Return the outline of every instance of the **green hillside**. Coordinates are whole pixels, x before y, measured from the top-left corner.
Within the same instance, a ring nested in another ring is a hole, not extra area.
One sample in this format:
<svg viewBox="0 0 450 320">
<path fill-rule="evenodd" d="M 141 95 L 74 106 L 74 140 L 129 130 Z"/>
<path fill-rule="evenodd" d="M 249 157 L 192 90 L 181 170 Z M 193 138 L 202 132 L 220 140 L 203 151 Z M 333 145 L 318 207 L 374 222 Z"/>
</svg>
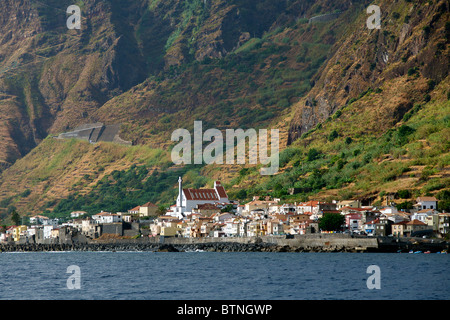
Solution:
<svg viewBox="0 0 450 320">
<path fill-rule="evenodd" d="M 358 100 L 349 104 L 340 111 L 307 133 L 281 153 L 280 160 L 286 169 L 275 177 L 263 180 L 255 169 L 244 172 L 230 184 L 243 187 L 252 182 L 252 186 L 243 194 L 238 186 L 235 194 L 247 199 L 254 195 L 269 195 L 289 201 L 304 201 L 308 199 L 320 199 L 324 200 L 357 198 L 368 204 L 380 203 L 384 204 L 388 195 L 398 203 L 406 202 L 418 196 L 443 194 L 442 190 L 448 190 L 450 186 L 450 104 L 448 94 L 448 79 L 431 91 L 431 100 L 418 102 L 396 125 L 384 131 L 377 112 L 371 110 L 363 111 L 366 105 L 378 101 L 389 88 L 383 88 L 376 92 L 370 91 Z M 289 195 L 289 188 L 298 188 L 300 193 L 295 195 Z"/>
<path fill-rule="evenodd" d="M 368 1 L 295 1 L 194 0 L 80 1 L 86 27 L 80 31 L 65 29 L 65 8 L 70 2 L 49 1 L 45 4 L 31 0 L 18 7 L 11 1 L 1 2 L 0 15 L 5 23 L 0 27 L 0 218 L 8 221 L 10 212 L 16 210 L 22 215 L 41 213 L 51 216 L 66 216 L 72 211 L 124 211 L 149 201 L 166 207 L 175 203 L 177 176 L 183 176 L 186 186 L 199 188 L 221 179 L 232 198 L 244 201 L 256 196 L 272 196 L 287 201 L 358 198 L 369 204 L 385 203 L 389 199 L 406 206 L 418 195 L 436 195 L 443 200 L 447 199 L 450 188 L 449 129 L 449 7 L 446 1 L 380 1 L 382 29 L 369 30 L 366 25 Z M 274 176 L 262 177 L 257 167 L 249 165 L 198 165 L 174 166 L 170 158 L 172 132 L 180 127 L 192 131 L 195 120 L 202 120 L 203 129 L 276 128 L 280 130 L 280 171 Z M 121 125 L 121 138 L 134 142 L 133 146 L 54 139 L 52 135 L 68 131 L 79 125 L 96 122 Z M 18 24 L 15 18 L 23 12 L 29 13 L 29 24 Z"/>
</svg>

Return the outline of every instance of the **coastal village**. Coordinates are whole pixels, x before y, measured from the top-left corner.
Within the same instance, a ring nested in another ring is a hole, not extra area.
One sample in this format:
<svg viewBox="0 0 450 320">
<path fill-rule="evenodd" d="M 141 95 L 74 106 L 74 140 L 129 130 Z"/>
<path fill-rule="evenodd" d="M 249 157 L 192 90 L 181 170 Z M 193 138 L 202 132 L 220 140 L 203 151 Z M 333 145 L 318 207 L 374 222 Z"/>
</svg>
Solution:
<svg viewBox="0 0 450 320">
<path fill-rule="evenodd" d="M 102 212 L 92 215 L 82 211 L 71 212 L 70 219 L 62 221 L 41 215 L 29 216 L 28 222 L 22 225 L 3 227 L 0 231 L 0 243 L 45 243 L 45 244 L 92 240 L 153 238 L 160 239 L 176 237 L 183 238 L 201 238 L 280 236 L 293 237 L 297 235 L 320 233 L 340 233 L 371 237 L 378 236 L 440 238 L 447 236 L 449 232 L 450 213 L 438 211 L 438 200 L 434 197 L 418 197 L 412 210 L 398 210 L 395 206 L 387 204 L 379 207 L 363 206 L 359 200 L 332 201 L 328 203 L 314 200 L 306 202 L 284 203 L 277 199 L 254 197 L 252 201 L 243 204 L 229 199 L 225 189 L 218 180 L 211 189 L 204 188 L 200 189 L 183 188 L 181 177 L 178 182 L 179 192 L 176 202 L 161 215 L 158 206 L 149 202 L 123 212 Z M 320 226 L 320 219 L 327 215 L 341 215 L 343 224 L 334 231 L 324 231 Z"/>
</svg>

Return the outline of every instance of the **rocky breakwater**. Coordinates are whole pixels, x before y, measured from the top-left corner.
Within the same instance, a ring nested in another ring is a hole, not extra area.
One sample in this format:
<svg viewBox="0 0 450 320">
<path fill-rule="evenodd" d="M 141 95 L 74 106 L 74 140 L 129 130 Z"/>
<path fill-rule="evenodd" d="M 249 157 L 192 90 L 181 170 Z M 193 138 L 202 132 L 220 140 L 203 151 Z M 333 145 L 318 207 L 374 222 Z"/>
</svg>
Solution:
<svg viewBox="0 0 450 320">
<path fill-rule="evenodd" d="M 61 252 L 68 251 L 91 252 L 118 252 L 122 251 L 135 252 L 203 252 L 356 252 L 343 247 L 325 247 L 321 248 L 313 247 L 294 247 L 287 245 L 282 245 L 266 243 L 255 243 L 213 242 L 215 243 L 181 244 L 174 245 L 170 244 L 153 244 L 149 243 L 145 244 L 135 243 L 126 244 L 106 243 L 96 244 L 92 243 L 82 244 L 6 244 L 0 245 L 0 252 Z"/>
<path fill-rule="evenodd" d="M 190 252 L 197 251 L 220 252 L 375 252 L 379 251 L 377 239 L 355 239 L 348 237 L 336 235 L 316 235 L 314 236 L 302 236 L 289 239 L 281 236 L 273 237 L 274 236 L 239 238 L 176 238 L 164 239 L 164 243 L 160 243 L 158 238 L 153 239 L 109 241 L 94 241 L 83 243 L 76 242 L 67 244 L 41 244 L 37 243 L 29 244 L 21 244 L 9 243 L 0 245 L 0 252 L 31 252 L 54 251 L 141 251 L 168 252 Z"/>
<path fill-rule="evenodd" d="M 222 243 L 194 244 L 173 245 L 171 244 L 136 244 L 138 243 L 126 244 L 107 243 L 95 244 L 92 243 L 88 244 L 6 244 L 0 245 L 0 252 L 60 252 L 69 251 L 92 252 L 115 252 L 122 251 L 137 252 L 141 251 L 162 252 L 193 252 L 197 251 L 220 252 L 279 252 L 296 251 L 288 246 L 275 245 L 264 243 L 259 244 L 251 243 L 247 244 L 237 243 L 230 243 L 220 242 Z"/>
<path fill-rule="evenodd" d="M 280 244 L 262 243 L 240 243 L 232 242 L 228 243 L 224 242 L 218 242 L 216 243 L 203 243 L 195 244 L 173 245 L 169 245 L 179 251 L 186 252 L 204 251 L 207 252 L 367 252 L 367 248 L 348 248 L 344 246 L 313 247 L 300 247 Z"/>
<path fill-rule="evenodd" d="M 95 243 L 82 243 L 78 244 L 4 244 L 0 245 L 0 252 L 52 252 L 75 251 L 87 251 L 98 252 L 105 251 L 109 252 L 120 251 L 156 251 L 160 248 L 158 244 L 135 244 L 137 243 L 127 244 L 103 243 L 99 244 Z"/>
</svg>

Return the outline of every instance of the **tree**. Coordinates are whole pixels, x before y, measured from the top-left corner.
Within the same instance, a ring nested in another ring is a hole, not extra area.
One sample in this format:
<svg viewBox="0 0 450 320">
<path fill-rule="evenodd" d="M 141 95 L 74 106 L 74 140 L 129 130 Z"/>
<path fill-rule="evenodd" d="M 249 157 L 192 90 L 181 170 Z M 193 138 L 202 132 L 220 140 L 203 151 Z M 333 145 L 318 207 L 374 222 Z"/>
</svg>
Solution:
<svg viewBox="0 0 450 320">
<path fill-rule="evenodd" d="M 407 190 L 398 190 L 397 193 L 399 197 L 399 198 L 404 199 L 408 199 L 412 197 L 412 195 L 411 191 L 406 189 Z"/>
<path fill-rule="evenodd" d="M 399 210 L 410 210 L 414 208 L 413 205 L 413 203 L 409 201 L 405 201 L 405 202 L 400 203 L 396 205 L 396 208 Z"/>
<path fill-rule="evenodd" d="M 233 208 L 234 209 L 232 204 L 228 204 L 228 205 L 221 209 L 221 212 L 226 213 L 224 212 L 229 212 L 229 213 L 233 212 Z"/>
<path fill-rule="evenodd" d="M 313 148 L 309 150 L 307 154 L 307 161 L 313 161 L 319 158 L 320 154 L 320 153 L 317 149 Z"/>
<path fill-rule="evenodd" d="M 20 223 L 21 218 L 17 211 L 15 210 L 13 210 L 11 214 L 11 220 L 13 221 L 14 225 L 19 225 Z"/>
<path fill-rule="evenodd" d="M 160 217 L 160 215 L 165 215 L 167 211 L 166 207 L 162 205 L 161 204 L 158 208 L 157 213 Z"/>
<path fill-rule="evenodd" d="M 345 221 L 345 216 L 342 215 L 338 213 L 325 213 L 321 219 L 319 219 L 319 228 L 325 231 L 336 231 L 341 229 Z"/>
<path fill-rule="evenodd" d="M 334 130 L 329 134 L 328 139 L 328 141 L 332 142 L 333 141 L 337 138 L 339 137 L 339 135 L 337 131 L 335 130 Z"/>
<path fill-rule="evenodd" d="M 238 199 L 242 200 L 246 199 L 248 195 L 247 190 L 243 189 L 241 189 L 236 193 L 235 197 Z"/>
<path fill-rule="evenodd" d="M 438 210 L 448 212 L 450 212 L 450 190 L 441 190 L 437 195 L 438 200 L 439 198 L 438 206 Z"/>
</svg>

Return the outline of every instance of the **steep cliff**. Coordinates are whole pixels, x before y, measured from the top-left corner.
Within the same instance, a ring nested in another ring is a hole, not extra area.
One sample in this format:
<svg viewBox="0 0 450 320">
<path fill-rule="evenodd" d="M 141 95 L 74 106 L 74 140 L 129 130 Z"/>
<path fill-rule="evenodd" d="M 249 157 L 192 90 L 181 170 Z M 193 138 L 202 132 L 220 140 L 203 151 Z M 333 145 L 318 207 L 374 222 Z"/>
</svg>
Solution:
<svg viewBox="0 0 450 320">
<path fill-rule="evenodd" d="M 319 14 L 346 10 L 352 7 L 352 1 L 298 1 L 190 0 L 150 1 L 144 0 L 112 1 L 87 0 L 81 2 L 81 30 L 68 30 L 66 24 L 69 14 L 65 13 L 71 1 L 4 0 L 0 5 L 0 70 L 1 113 L 4 120 L 0 125 L 0 132 L 3 142 L 0 147 L 0 161 L 5 168 L 38 145 L 49 134 L 56 134 L 72 129 L 80 124 L 100 121 L 114 123 L 124 119 L 127 138 L 138 143 L 155 141 L 154 135 L 149 139 L 149 131 L 168 131 L 174 128 L 160 128 L 155 121 L 172 114 L 174 110 L 191 113 L 193 109 L 209 109 L 208 116 L 217 118 L 218 103 L 239 103 L 240 112 L 229 106 L 228 119 L 212 122 L 216 126 L 224 122 L 248 125 L 255 119 L 272 119 L 309 89 L 309 78 L 325 59 L 327 47 L 339 38 L 339 33 L 323 36 L 325 26 L 309 28 L 306 19 Z M 248 100 L 259 88 L 261 97 Z M 297 63 L 298 55 L 303 55 L 302 63 Z M 249 109 L 252 114 L 246 113 L 242 109 Z M 307 50 L 313 47 L 310 57 Z M 134 130 L 138 126 L 145 130 Z M 285 79 L 280 75 L 286 72 Z"/>
<path fill-rule="evenodd" d="M 1 114 L 4 119 L 0 125 L 0 130 L 3 140 L 0 151 L 0 160 L 10 164 L 24 155 L 37 145 L 50 133 L 60 132 L 77 125 L 91 113 L 117 93 L 125 91 L 146 78 L 145 67 L 140 66 L 143 60 L 135 42 L 126 37 L 126 29 L 119 34 L 118 29 L 123 23 L 114 19 L 113 8 L 120 2 L 85 1 L 82 10 L 82 30 L 68 30 L 66 26 L 66 10 L 72 1 L 36 1 L 32 0 L 14 1 L 6 0 L 0 4 L 1 33 L 0 46 L 0 67 L 2 71 L 0 78 L 0 91 L 2 95 L 0 103 Z M 134 10 L 132 5 L 129 10 Z"/>
<path fill-rule="evenodd" d="M 385 130 L 398 122 L 413 106 L 417 102 L 421 102 L 429 90 L 428 82 L 435 86 L 448 76 L 449 67 L 448 40 L 449 1 L 380 1 L 381 15 L 381 28 L 370 30 L 366 25 L 369 14 L 361 13 L 358 19 L 349 28 L 347 35 L 336 43 L 334 53 L 317 76 L 314 87 L 296 106 L 296 113 L 291 123 L 289 135 L 289 144 L 342 108 L 354 101 L 369 90 L 375 90 L 395 84 L 396 92 L 390 92 L 379 104 L 365 106 L 369 108 L 377 108 L 381 111 L 378 126 L 382 126 Z M 409 79 L 411 85 L 405 85 L 395 82 L 409 74 L 415 76 Z"/>
</svg>

